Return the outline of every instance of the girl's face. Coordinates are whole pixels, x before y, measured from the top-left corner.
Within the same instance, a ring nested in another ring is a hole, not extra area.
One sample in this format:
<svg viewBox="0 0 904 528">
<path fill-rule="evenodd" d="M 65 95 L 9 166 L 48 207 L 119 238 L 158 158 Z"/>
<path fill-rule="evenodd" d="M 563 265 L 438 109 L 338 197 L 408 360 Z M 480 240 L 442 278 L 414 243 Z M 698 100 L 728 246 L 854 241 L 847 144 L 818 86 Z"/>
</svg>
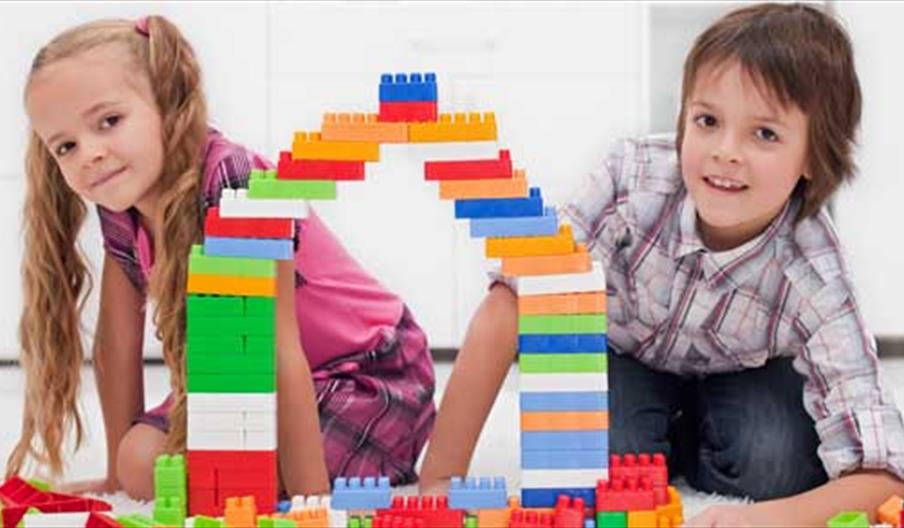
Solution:
<svg viewBox="0 0 904 528">
<path fill-rule="evenodd" d="M 136 206 L 146 218 L 151 218 L 159 191 L 156 186 L 163 168 L 162 123 L 147 76 L 132 63 L 124 46 L 110 45 L 96 48 L 47 65 L 33 76 L 26 93 L 26 109 L 32 127 L 56 160 L 69 187 L 83 198 L 117 212 Z"/>
<path fill-rule="evenodd" d="M 781 211 L 802 175 L 806 178 L 807 117 L 794 105 L 784 108 L 775 100 L 762 92 L 737 61 L 732 61 L 720 68 L 703 67 L 699 71 L 695 85 L 685 105 L 685 132 L 681 147 L 681 167 L 683 179 L 696 207 L 701 238 L 710 249 L 719 251 L 739 246 L 762 232 Z"/>
</svg>

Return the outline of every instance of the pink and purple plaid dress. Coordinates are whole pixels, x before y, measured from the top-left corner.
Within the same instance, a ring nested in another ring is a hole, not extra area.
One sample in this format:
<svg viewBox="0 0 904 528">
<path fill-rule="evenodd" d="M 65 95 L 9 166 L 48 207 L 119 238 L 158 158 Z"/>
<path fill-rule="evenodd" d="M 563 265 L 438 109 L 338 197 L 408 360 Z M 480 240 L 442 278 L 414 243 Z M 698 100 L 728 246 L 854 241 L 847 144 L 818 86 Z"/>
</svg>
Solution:
<svg viewBox="0 0 904 528">
<path fill-rule="evenodd" d="M 309 218 L 296 224 L 296 308 L 302 345 L 313 373 L 327 465 L 331 477 L 387 475 L 394 485 L 416 481 L 414 466 L 434 424 L 434 371 L 425 335 L 399 297 L 379 285 L 348 253 L 312 210 Z M 139 222 L 134 208 L 119 214 L 98 206 L 105 249 L 122 267 L 136 288 L 145 294 L 153 258 L 153 242 Z M 217 204 L 221 189 L 246 187 L 251 167 L 273 167 L 267 160 L 211 130 L 205 151 L 204 184 L 199 208 Z M 169 398 L 136 420 L 164 430 L 168 429 Z"/>
</svg>

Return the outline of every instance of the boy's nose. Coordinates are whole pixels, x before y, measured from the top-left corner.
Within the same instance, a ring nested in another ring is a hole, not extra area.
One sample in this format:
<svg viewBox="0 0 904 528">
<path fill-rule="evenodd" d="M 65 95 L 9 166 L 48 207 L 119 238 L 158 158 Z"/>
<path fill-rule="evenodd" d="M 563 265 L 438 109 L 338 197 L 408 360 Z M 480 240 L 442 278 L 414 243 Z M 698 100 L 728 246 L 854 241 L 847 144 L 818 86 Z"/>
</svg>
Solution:
<svg viewBox="0 0 904 528">
<path fill-rule="evenodd" d="M 737 142 L 729 137 L 724 137 L 715 144 L 712 152 L 712 156 L 715 161 L 724 162 L 734 164 L 740 163 L 741 158 L 738 149 Z"/>
</svg>

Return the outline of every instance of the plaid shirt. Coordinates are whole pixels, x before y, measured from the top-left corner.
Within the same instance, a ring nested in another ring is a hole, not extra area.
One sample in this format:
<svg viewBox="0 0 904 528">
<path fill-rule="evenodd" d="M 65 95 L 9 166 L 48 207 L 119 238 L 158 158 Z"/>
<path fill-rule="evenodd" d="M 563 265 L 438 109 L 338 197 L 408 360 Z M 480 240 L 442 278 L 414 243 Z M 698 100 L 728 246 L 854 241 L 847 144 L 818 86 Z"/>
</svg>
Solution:
<svg viewBox="0 0 904 528">
<path fill-rule="evenodd" d="M 560 213 L 561 220 L 571 222 L 576 239 L 586 242 L 594 260 L 602 261 L 607 277 L 609 341 L 614 351 L 633 355 L 652 368 L 693 376 L 755 368 L 775 357 L 794 357 L 794 367 L 805 377 L 804 406 L 814 419 L 821 442 L 818 453 L 832 479 L 857 468 L 886 469 L 904 480 L 904 424 L 891 396 L 881 385 L 875 341 L 865 327 L 833 225 L 826 211 L 792 225 L 801 201 L 793 197 L 763 233 L 739 247 L 725 252 L 709 252 L 697 234 L 695 206 L 683 183 L 672 135 L 619 141 L 598 171 L 593 172 Z"/>
</svg>

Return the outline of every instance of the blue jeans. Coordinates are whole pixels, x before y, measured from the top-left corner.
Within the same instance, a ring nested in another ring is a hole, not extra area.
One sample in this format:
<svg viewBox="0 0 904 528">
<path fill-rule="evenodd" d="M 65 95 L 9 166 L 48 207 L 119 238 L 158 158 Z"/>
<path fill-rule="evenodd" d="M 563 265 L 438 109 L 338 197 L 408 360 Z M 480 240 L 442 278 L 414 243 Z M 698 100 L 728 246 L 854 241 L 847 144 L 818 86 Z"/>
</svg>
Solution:
<svg viewBox="0 0 904 528">
<path fill-rule="evenodd" d="M 733 373 L 711 375 L 703 378 L 687 377 L 651 369 L 630 356 L 616 354 L 610 350 L 608 361 L 610 392 L 610 449 L 612 453 L 665 453 L 669 460 L 670 475 L 682 474 L 693 487 L 701 491 L 761 500 L 798 494 L 826 482 L 827 476 L 817 454 L 818 440 L 813 421 L 803 408 L 803 377 L 792 369 L 791 358 L 772 359 L 760 368 Z"/>
</svg>

